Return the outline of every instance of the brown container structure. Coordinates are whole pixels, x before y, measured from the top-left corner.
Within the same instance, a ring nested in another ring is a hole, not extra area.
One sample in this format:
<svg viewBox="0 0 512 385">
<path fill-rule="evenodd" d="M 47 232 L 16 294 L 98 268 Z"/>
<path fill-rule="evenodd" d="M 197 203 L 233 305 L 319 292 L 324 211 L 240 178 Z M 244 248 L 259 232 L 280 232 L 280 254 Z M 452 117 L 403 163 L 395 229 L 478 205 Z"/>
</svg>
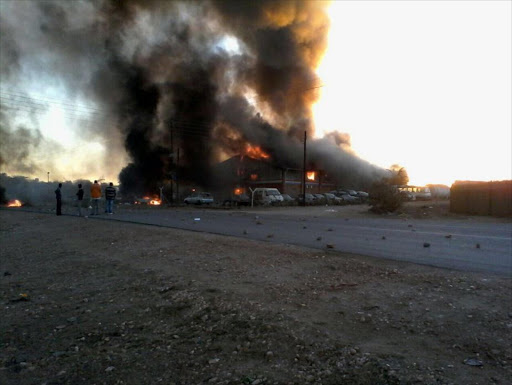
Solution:
<svg viewBox="0 0 512 385">
<path fill-rule="evenodd" d="M 466 181 L 458 181 L 453 184 L 450 191 L 450 211 L 454 213 L 474 215 L 484 215 L 500 217 L 507 217 L 512 216 L 512 179 L 505 181 L 478 182 Z"/>
</svg>

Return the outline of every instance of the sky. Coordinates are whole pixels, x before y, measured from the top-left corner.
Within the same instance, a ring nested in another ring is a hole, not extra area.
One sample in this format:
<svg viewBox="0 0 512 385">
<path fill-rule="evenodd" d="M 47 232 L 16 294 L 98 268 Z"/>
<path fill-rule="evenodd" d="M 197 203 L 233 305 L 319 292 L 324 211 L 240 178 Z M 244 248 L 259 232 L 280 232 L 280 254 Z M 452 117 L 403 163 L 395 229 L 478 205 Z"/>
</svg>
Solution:
<svg viewBox="0 0 512 385">
<path fill-rule="evenodd" d="M 512 179 L 512 122 L 511 37 L 512 1 L 334 1 L 330 9 L 331 26 L 328 49 L 317 73 L 322 79 L 321 98 L 314 108 L 317 137 L 332 130 L 350 133 L 353 148 L 359 156 L 379 166 L 388 168 L 393 164 L 399 164 L 407 169 L 411 184 L 418 185 L 437 183 L 450 185 L 456 180 L 497 180 Z"/>
</svg>

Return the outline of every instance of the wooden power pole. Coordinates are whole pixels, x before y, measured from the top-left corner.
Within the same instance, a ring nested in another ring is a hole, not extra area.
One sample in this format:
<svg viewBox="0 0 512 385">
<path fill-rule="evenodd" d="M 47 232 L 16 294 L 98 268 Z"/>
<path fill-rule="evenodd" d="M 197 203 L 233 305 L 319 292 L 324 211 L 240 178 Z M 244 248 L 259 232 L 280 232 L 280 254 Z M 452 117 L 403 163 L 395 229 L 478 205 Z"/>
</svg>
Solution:
<svg viewBox="0 0 512 385">
<path fill-rule="evenodd" d="M 307 135 L 307 131 L 305 131 L 304 134 L 304 149 L 303 168 L 303 206 L 306 206 L 306 172 L 307 174 L 306 165 L 306 149 Z"/>
</svg>

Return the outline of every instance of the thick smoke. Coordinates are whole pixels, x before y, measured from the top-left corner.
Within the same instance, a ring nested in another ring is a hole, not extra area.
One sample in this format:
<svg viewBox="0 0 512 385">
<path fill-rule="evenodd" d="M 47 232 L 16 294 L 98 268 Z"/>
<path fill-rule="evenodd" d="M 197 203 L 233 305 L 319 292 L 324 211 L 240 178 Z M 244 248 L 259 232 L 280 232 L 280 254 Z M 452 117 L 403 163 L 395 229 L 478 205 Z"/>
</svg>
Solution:
<svg viewBox="0 0 512 385">
<path fill-rule="evenodd" d="M 39 129 L 30 129 L 21 124 L 14 124 L 9 118 L 9 109 L 3 109 L 0 112 L 0 169 L 14 175 L 29 175 L 35 172 L 44 173 L 53 167 L 52 160 L 47 158 L 35 156 L 38 153 L 47 153 L 53 149 L 57 148 L 59 145 L 50 140 L 44 138 Z M 32 127 L 37 127 L 36 116 L 31 116 L 32 120 Z"/>
<path fill-rule="evenodd" d="M 325 52 L 329 25 L 324 2 L 293 0 L 176 2 L 166 1 L 126 1 L 64 2 L 54 1 L 13 3 L 1 17 L 1 44 L 8 54 L 2 60 L 2 75 L 13 82 L 23 71 L 58 80 L 66 85 L 69 95 L 78 95 L 93 101 L 115 120 L 115 124 L 100 124 L 87 130 L 107 138 L 120 131 L 130 163 L 119 173 L 123 191 L 138 193 L 154 192 L 162 181 L 169 178 L 179 147 L 180 151 L 180 176 L 190 182 L 209 187 L 213 181 L 212 166 L 224 157 L 237 154 L 245 143 L 258 145 L 271 155 L 276 165 L 299 168 L 302 161 L 302 139 L 305 131 L 310 139 L 314 131 L 311 108 L 318 96 L 314 88 L 318 83 L 314 70 Z M 370 181 L 380 170 L 355 156 L 350 149 L 350 140 L 346 136 L 333 134 L 322 139 L 308 141 L 310 164 L 327 171 L 341 181 Z M 9 16 L 28 18 L 38 28 L 22 33 Z M 109 160 L 117 150 L 112 147 Z"/>
<path fill-rule="evenodd" d="M 0 143 L 0 167 L 4 168 L 8 168 L 10 172 L 21 173 L 28 173 L 35 169 L 39 169 L 39 165 L 30 156 L 34 149 L 40 146 L 43 139 L 40 131 L 32 131 L 22 126 L 12 129 L 7 122 L 4 112 L 0 112 L 0 136 L 2 139 Z"/>
</svg>

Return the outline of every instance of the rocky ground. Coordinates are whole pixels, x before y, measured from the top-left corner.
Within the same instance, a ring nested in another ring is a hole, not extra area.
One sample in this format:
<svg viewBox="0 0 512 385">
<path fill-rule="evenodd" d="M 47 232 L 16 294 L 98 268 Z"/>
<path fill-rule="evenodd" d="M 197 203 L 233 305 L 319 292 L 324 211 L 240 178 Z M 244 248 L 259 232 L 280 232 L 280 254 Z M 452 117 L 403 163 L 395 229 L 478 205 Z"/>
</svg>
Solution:
<svg viewBox="0 0 512 385">
<path fill-rule="evenodd" d="M 452 271 L 340 253 L 335 251 L 322 251 L 149 226 L 0 209 L 0 384 L 385 384 L 509 384 L 512 377 L 512 282 L 508 274 L 498 276 Z M 428 216 L 435 208 L 418 206 L 417 216 Z"/>
</svg>

